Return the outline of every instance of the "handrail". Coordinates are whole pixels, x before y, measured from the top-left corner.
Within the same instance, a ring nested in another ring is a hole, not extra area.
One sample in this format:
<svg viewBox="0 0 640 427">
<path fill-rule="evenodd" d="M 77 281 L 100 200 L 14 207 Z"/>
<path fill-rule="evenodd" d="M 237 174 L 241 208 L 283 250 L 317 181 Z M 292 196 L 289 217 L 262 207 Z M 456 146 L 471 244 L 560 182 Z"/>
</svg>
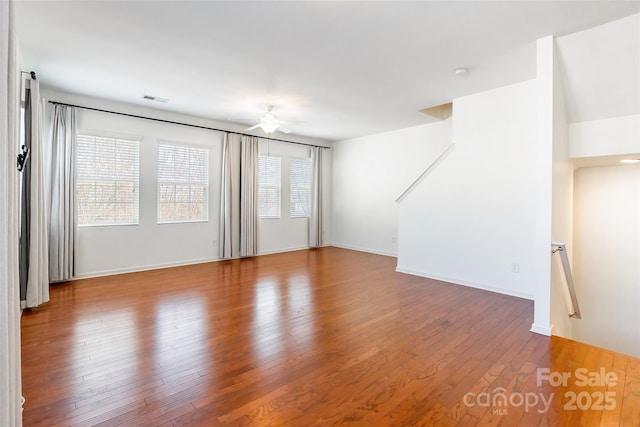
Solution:
<svg viewBox="0 0 640 427">
<path fill-rule="evenodd" d="M 569 315 L 569 317 L 581 319 L 581 316 L 576 293 L 569 262 L 567 254 L 566 247 L 565 243 L 559 242 L 552 242 L 552 247 L 556 247 L 556 249 L 552 250 L 552 254 L 559 252 L 565 276 L 567 286 L 571 300 L 572 305 L 573 309 L 573 313 Z"/>
<path fill-rule="evenodd" d="M 451 143 L 443 153 L 431 163 L 423 173 L 396 199 L 397 204 L 398 203 L 402 202 L 422 181 L 436 168 L 453 149 L 455 147 L 455 143 Z"/>
</svg>

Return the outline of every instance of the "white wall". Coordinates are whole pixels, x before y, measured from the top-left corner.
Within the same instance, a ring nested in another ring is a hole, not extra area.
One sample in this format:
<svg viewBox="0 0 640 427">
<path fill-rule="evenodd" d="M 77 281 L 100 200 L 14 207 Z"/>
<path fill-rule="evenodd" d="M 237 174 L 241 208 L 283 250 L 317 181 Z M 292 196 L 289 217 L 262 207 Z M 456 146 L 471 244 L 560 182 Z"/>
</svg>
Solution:
<svg viewBox="0 0 640 427">
<path fill-rule="evenodd" d="M 582 168 L 575 172 L 574 275 L 583 320 L 573 321 L 573 339 L 635 356 L 640 358 L 640 226 L 640 166 L 615 166 L 607 167 Z"/>
<path fill-rule="evenodd" d="M 451 142 L 450 119 L 429 124 L 337 142 L 334 146 L 333 153 L 333 245 L 387 255 L 395 255 L 397 251 L 398 206 L 395 201 Z"/>
<path fill-rule="evenodd" d="M 222 134 L 215 132 L 79 109 L 77 113 L 78 132 L 100 133 L 106 132 L 120 136 L 143 137 L 140 146 L 140 176 L 139 225 L 125 226 L 102 226 L 80 227 L 78 233 L 78 276 L 107 274 L 117 272 L 206 261 L 217 259 L 218 219 L 220 192 L 220 171 L 222 143 Z M 158 143 L 167 141 L 209 148 L 209 221 L 196 223 L 158 224 L 156 215 L 157 191 L 156 179 Z"/>
<path fill-rule="evenodd" d="M 596 120 L 575 123 L 571 123 L 569 127 L 570 141 L 570 155 L 575 158 L 601 156 L 608 156 L 635 153 L 640 153 L 640 114 Z"/>
<path fill-rule="evenodd" d="M 420 275 L 533 299 L 535 223 L 535 94 L 536 84 L 534 80 L 457 99 L 453 101 L 453 138 L 455 149 L 416 190 L 400 204 L 398 270 Z"/>
<path fill-rule="evenodd" d="M 223 134 L 219 132 L 81 109 L 77 109 L 79 130 L 118 136 L 130 136 L 141 138 L 140 151 L 140 225 L 126 226 L 80 227 L 78 234 L 78 254 L 77 277 L 84 277 L 209 261 L 218 259 L 218 246 L 222 142 Z M 209 221 L 197 223 L 157 224 L 156 215 L 157 188 L 156 183 L 157 144 L 166 141 L 206 147 L 210 149 L 209 168 Z M 114 103 L 106 101 L 48 91 L 44 95 L 49 99 L 176 121 L 234 130 L 233 126 L 207 120 Z M 307 220 L 301 220 L 296 223 L 290 222 L 279 224 L 276 231 L 272 223 L 260 224 L 258 245 L 261 252 L 273 252 L 308 247 L 308 231 L 300 225 Z M 278 148 L 286 153 L 308 152 L 309 148 L 299 145 L 280 143 Z M 322 141 L 304 140 L 313 143 L 328 144 Z M 330 154 L 326 165 L 330 169 Z M 330 189 L 330 179 L 325 187 Z M 330 198 L 329 192 L 324 198 Z"/>
<path fill-rule="evenodd" d="M 551 318 L 551 260 L 550 256 L 552 227 L 552 198 L 554 119 L 554 88 L 555 56 L 554 52 L 555 44 L 552 35 L 536 40 L 536 110 L 535 168 L 534 172 L 535 182 L 535 247 L 534 251 L 535 289 L 534 320 L 531 330 L 544 335 L 551 335 L 552 331 Z"/>
<path fill-rule="evenodd" d="M 565 243 L 570 262 L 573 251 L 573 165 L 570 158 L 569 137 L 569 128 L 565 103 L 563 83 L 557 62 L 557 51 L 554 44 L 553 55 L 553 136 L 552 159 L 552 189 L 551 222 L 551 241 Z M 571 327 L 568 291 L 562 267 L 559 261 L 560 254 L 555 254 L 555 258 L 551 264 L 550 321 L 553 326 L 552 334 L 568 338 L 571 338 Z M 550 245 L 547 250 L 551 250 Z"/>
<path fill-rule="evenodd" d="M 557 254 L 552 264 L 551 319 L 554 334 L 612 349 L 638 355 L 640 330 L 629 326 L 638 324 L 638 316 L 632 312 L 638 308 L 638 217 L 638 176 L 629 169 L 600 167 L 580 169 L 574 173 L 575 190 L 571 190 L 571 176 L 566 157 L 566 135 L 569 141 L 569 155 L 575 167 L 618 164 L 619 155 L 640 155 L 640 80 L 638 55 L 640 15 L 635 15 L 558 38 L 555 57 L 561 65 L 563 81 L 559 82 L 555 72 L 554 95 L 565 94 L 568 114 L 554 102 L 552 240 L 567 243 L 583 319 L 569 319 L 565 301 L 567 297 Z M 573 208 L 568 196 L 574 199 Z M 627 200 L 622 199 L 625 191 Z M 562 131 L 559 136 L 559 123 Z"/>
</svg>

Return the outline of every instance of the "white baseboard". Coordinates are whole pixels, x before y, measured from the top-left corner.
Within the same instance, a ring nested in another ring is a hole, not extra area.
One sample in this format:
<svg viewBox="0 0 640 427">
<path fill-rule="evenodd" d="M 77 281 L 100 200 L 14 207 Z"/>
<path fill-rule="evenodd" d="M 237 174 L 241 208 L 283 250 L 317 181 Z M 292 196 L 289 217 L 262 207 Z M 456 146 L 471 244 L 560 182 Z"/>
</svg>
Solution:
<svg viewBox="0 0 640 427">
<path fill-rule="evenodd" d="M 281 253 L 296 251 L 300 250 L 311 249 L 307 246 L 299 246 L 301 247 L 296 247 L 282 248 L 274 250 L 268 251 L 260 251 L 258 252 L 258 256 L 263 255 L 267 255 Z"/>
<path fill-rule="evenodd" d="M 531 327 L 530 331 L 536 333 L 546 336 L 551 336 L 552 334 L 553 325 L 541 325 L 534 323 L 533 323 Z"/>
<path fill-rule="evenodd" d="M 76 275 L 72 280 L 100 277 L 113 275 L 130 273 L 153 270 L 167 268 L 199 264 L 220 261 L 220 258 L 207 258 L 203 259 L 200 259 L 176 262 L 146 265 L 144 266 L 130 267 L 118 269 L 105 270 L 101 271 Z"/>
<path fill-rule="evenodd" d="M 352 250 L 369 253 L 385 256 L 393 257 L 397 257 L 397 254 L 395 253 L 383 251 L 367 248 L 355 246 L 339 244 L 338 243 L 334 243 L 329 246 L 331 246 L 344 249 Z"/>
<path fill-rule="evenodd" d="M 445 282 L 457 285 L 465 286 L 511 296 L 531 300 L 535 300 L 532 295 L 508 289 L 500 288 L 472 282 L 460 280 L 455 278 L 440 276 L 429 273 L 408 269 L 398 266 L 395 271 L 398 272 Z"/>
<path fill-rule="evenodd" d="M 204 259 L 200 259 L 177 262 L 148 265 L 136 267 L 131 267 L 119 269 L 106 270 L 95 272 L 80 274 L 69 280 L 75 280 L 107 276 L 121 274 L 132 273 L 152 270 L 175 267 L 222 261 L 222 258 L 206 258 Z M 259 252 L 257 255 L 258 256 L 302 250 L 311 249 L 307 246 L 303 246 L 301 247 L 296 247 L 286 248 L 270 251 Z"/>
</svg>

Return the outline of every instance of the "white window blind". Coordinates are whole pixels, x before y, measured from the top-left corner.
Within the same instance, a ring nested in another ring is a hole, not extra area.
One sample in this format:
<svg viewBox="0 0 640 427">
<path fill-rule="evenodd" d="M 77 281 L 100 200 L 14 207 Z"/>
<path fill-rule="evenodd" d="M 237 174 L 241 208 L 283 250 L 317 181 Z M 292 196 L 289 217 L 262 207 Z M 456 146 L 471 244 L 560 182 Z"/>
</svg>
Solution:
<svg viewBox="0 0 640 427">
<path fill-rule="evenodd" d="M 258 201 L 260 218 L 280 218 L 281 191 L 281 158 L 276 156 L 259 156 L 259 194 Z"/>
<path fill-rule="evenodd" d="M 193 222 L 208 221 L 209 150 L 205 148 L 199 148 L 187 146 L 168 144 L 158 144 L 158 194 L 157 219 L 158 223 Z"/>
<path fill-rule="evenodd" d="M 138 224 L 139 220 L 139 141 L 119 138 L 104 137 L 84 134 L 78 134 L 77 139 L 76 161 L 77 173 L 76 184 L 78 216 L 78 225 L 82 226 L 97 225 L 117 225 Z"/>
<path fill-rule="evenodd" d="M 292 158 L 290 161 L 290 218 L 296 218 L 309 217 L 311 182 L 311 163 L 310 159 L 298 159 Z"/>
</svg>

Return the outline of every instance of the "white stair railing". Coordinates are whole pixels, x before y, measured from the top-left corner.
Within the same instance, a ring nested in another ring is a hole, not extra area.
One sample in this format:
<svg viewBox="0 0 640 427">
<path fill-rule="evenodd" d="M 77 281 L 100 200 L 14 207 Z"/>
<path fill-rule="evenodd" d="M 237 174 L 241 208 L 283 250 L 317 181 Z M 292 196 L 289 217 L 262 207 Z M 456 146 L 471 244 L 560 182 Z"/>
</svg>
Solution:
<svg viewBox="0 0 640 427">
<path fill-rule="evenodd" d="M 439 157 L 435 159 L 419 177 L 396 199 L 397 204 L 398 203 L 402 202 L 422 181 L 443 161 L 454 148 L 456 144 L 451 143 Z"/>
<path fill-rule="evenodd" d="M 569 317 L 581 319 L 581 316 L 576 293 L 572 275 L 567 253 L 565 243 L 559 242 L 552 242 L 552 248 L 553 246 L 552 254 L 559 253 L 562 264 L 565 277 L 566 284 L 568 289 L 573 309 L 573 313 L 569 313 Z"/>
</svg>

